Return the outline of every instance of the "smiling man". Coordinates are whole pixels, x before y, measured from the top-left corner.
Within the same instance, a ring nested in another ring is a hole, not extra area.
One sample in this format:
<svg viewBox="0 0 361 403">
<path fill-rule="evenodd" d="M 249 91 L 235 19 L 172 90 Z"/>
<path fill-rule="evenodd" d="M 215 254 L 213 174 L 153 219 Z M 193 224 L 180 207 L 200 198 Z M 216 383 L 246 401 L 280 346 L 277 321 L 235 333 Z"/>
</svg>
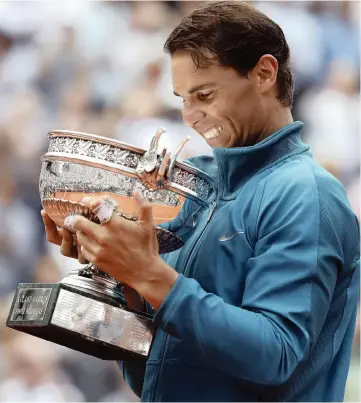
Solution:
<svg viewBox="0 0 361 403">
<path fill-rule="evenodd" d="M 218 59 L 214 60 L 209 51 L 204 48 L 199 55 L 193 51 L 187 50 L 187 43 L 182 44 L 180 40 L 170 38 L 165 47 L 172 55 L 172 71 L 174 94 L 183 98 L 183 119 L 185 124 L 194 128 L 208 143 L 212 148 L 249 146 L 257 143 L 293 121 L 290 110 L 291 98 L 284 97 L 283 104 L 279 99 L 279 85 L 288 85 L 287 91 L 292 92 L 292 82 L 278 84 L 277 79 L 279 69 L 277 59 L 271 54 L 261 55 L 255 67 L 245 75 L 235 69 L 237 65 L 232 66 L 222 65 Z M 284 53 L 289 54 L 288 46 L 284 48 Z M 195 62 L 195 57 L 206 59 Z M 289 66 L 285 65 L 285 69 L 289 70 Z M 240 58 L 239 63 L 244 63 Z"/>
<path fill-rule="evenodd" d="M 214 157 L 198 157 L 189 161 L 214 179 L 216 185 L 207 209 L 187 200 L 179 216 L 165 226 L 185 239 L 184 248 L 161 257 L 158 252 L 150 204 L 137 197 L 139 205 L 139 221 L 127 221 L 115 214 L 103 225 L 94 224 L 83 217 L 73 217 L 66 222 L 76 234 L 82 256 L 130 287 L 126 297 L 135 308 L 138 293 L 145 299 L 148 312 L 153 312 L 157 330 L 148 361 L 144 365 L 131 361 L 123 363 L 124 376 L 131 387 L 145 401 L 343 401 L 358 303 L 359 267 L 359 227 L 341 184 L 314 161 L 308 146 L 301 139 L 302 122 L 293 122 L 291 111 L 293 83 L 290 68 L 290 52 L 281 28 L 259 11 L 244 3 L 226 1 L 206 3 L 184 18 L 168 38 L 165 47 L 171 58 L 174 92 L 184 100 L 183 122 L 195 129 L 214 150 Z M 62 245 L 62 253 L 71 255 L 72 237 L 66 230 L 60 237 L 48 217 L 43 214 L 49 240 Z M 87 198 L 84 202 L 94 211 L 105 204 L 101 199 Z"/>
</svg>

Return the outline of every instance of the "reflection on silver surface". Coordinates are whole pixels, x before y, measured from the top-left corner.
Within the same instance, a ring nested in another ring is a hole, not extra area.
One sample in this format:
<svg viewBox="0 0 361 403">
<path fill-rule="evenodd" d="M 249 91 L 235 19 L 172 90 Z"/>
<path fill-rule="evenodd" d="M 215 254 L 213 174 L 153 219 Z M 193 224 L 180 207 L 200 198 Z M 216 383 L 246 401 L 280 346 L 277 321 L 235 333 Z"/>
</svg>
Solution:
<svg viewBox="0 0 361 403">
<path fill-rule="evenodd" d="M 130 197 L 134 190 L 138 190 L 151 202 L 163 205 L 176 206 L 180 204 L 179 198 L 177 194 L 168 190 L 164 189 L 156 191 L 150 191 L 143 185 L 139 179 L 120 173 L 109 171 L 100 167 L 95 167 L 72 162 L 62 162 L 49 160 L 44 156 L 41 170 L 40 181 L 40 193 L 41 199 L 53 198 L 56 193 L 62 192 L 66 193 L 75 192 L 84 192 L 92 194 L 103 192 L 121 196 Z"/>
<path fill-rule="evenodd" d="M 49 134 L 50 142 L 47 154 L 44 155 L 43 161 L 50 160 L 77 162 L 83 165 L 96 166 L 106 170 L 124 174 L 139 179 L 137 172 L 141 168 L 143 157 L 146 157 L 148 152 L 152 151 L 155 158 L 152 165 L 153 169 L 157 169 L 161 162 L 162 157 L 157 154 L 157 149 L 151 150 L 153 144 L 148 151 L 142 150 L 132 146 L 112 139 L 85 133 L 57 130 Z M 171 170 L 169 180 L 164 182 L 165 188 L 170 189 L 187 197 L 193 197 L 195 200 L 206 201 L 211 187 L 209 177 L 201 171 L 185 163 L 180 163 L 175 160 L 180 150 L 177 150 L 171 162 Z M 187 140 L 181 144 L 182 148 Z"/>
<path fill-rule="evenodd" d="M 72 331 L 78 333 L 87 338 L 96 339 L 144 356 L 148 355 L 154 331 L 153 325 L 151 320 L 138 315 L 93 299 L 62 289 L 61 288 L 51 322 L 52 324 Z"/>
</svg>

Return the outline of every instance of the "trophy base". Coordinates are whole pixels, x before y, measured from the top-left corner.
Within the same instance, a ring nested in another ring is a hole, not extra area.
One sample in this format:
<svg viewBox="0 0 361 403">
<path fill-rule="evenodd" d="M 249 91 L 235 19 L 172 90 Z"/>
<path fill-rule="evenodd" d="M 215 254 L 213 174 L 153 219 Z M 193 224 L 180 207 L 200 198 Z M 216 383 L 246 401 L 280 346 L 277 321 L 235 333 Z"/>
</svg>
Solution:
<svg viewBox="0 0 361 403">
<path fill-rule="evenodd" d="M 129 358 L 147 359 L 154 334 L 154 326 L 150 316 L 129 310 L 114 298 L 91 290 L 62 283 L 55 284 L 33 283 L 20 283 L 17 288 L 6 324 L 9 327 L 67 347 L 104 360 L 121 360 Z"/>
</svg>

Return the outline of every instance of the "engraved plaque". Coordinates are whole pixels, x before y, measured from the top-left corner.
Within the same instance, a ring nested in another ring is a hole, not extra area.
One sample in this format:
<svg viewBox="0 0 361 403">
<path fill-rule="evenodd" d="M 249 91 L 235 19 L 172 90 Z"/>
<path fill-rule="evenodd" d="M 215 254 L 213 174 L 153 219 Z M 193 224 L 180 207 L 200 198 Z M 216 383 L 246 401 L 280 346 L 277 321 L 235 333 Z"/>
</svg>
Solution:
<svg viewBox="0 0 361 403">
<path fill-rule="evenodd" d="M 84 296 L 62 289 L 59 294 L 57 303 L 51 320 L 51 324 L 80 334 L 89 339 L 96 339 L 133 352 L 146 356 L 149 351 L 152 339 L 152 329 L 146 324 L 151 320 L 143 318 L 136 314 Z"/>
<path fill-rule="evenodd" d="M 12 311 L 12 314 L 10 320 L 13 321 L 39 321 L 43 320 L 49 300 L 51 294 L 52 288 L 24 288 L 18 290 Z"/>
</svg>

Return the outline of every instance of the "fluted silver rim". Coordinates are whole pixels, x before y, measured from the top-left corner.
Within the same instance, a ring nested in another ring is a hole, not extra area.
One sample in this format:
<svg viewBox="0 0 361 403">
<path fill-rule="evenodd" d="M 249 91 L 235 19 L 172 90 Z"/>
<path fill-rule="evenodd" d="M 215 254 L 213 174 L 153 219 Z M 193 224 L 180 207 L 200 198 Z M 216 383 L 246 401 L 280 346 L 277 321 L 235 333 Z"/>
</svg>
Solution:
<svg viewBox="0 0 361 403">
<path fill-rule="evenodd" d="M 49 133 L 50 143 L 48 152 L 41 157 L 42 161 L 54 161 L 71 162 L 101 168 L 132 177 L 139 178 L 136 169 L 141 158 L 145 154 L 145 150 L 133 146 L 116 140 L 82 132 L 56 130 Z M 164 188 L 190 198 L 203 204 L 207 202 L 213 181 L 206 173 L 194 167 L 183 162 L 175 162 L 171 179 L 165 184 Z"/>
</svg>

